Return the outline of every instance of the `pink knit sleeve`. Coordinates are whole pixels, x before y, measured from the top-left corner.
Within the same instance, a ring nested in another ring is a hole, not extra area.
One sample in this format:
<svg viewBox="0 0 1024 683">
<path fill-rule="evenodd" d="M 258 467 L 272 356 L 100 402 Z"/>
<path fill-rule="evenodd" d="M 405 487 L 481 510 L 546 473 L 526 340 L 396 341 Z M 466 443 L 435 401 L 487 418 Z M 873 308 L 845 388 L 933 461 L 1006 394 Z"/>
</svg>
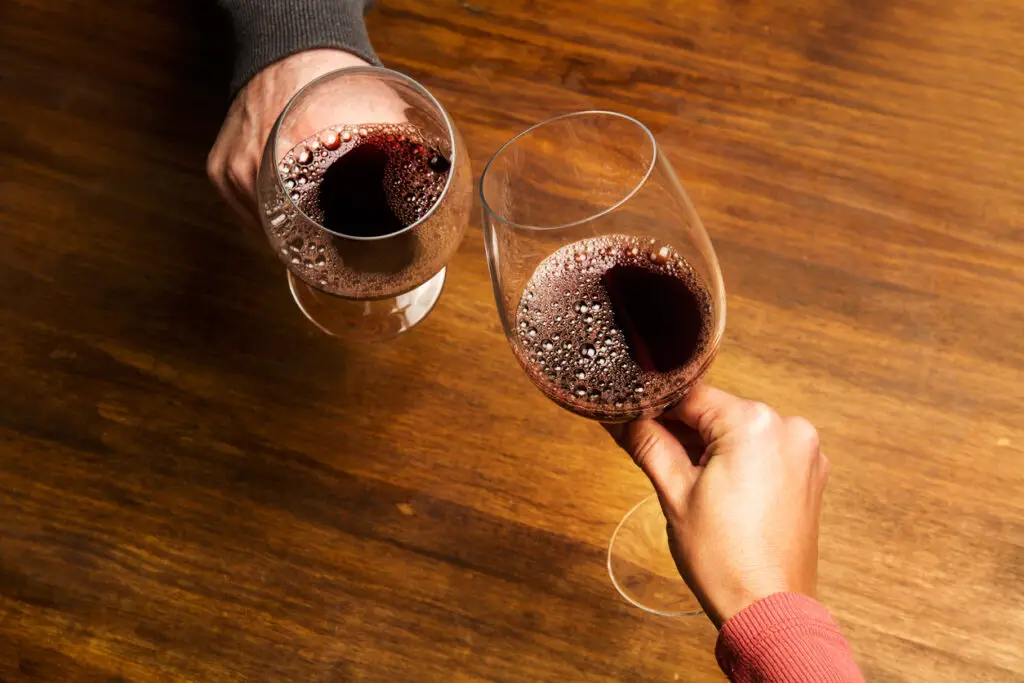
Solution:
<svg viewBox="0 0 1024 683">
<path fill-rule="evenodd" d="M 720 632 L 716 648 L 716 657 L 723 672 L 735 683 L 865 683 L 847 642 L 827 610 L 813 598 L 791 593 L 778 593 L 750 605 L 727 621 Z"/>
</svg>

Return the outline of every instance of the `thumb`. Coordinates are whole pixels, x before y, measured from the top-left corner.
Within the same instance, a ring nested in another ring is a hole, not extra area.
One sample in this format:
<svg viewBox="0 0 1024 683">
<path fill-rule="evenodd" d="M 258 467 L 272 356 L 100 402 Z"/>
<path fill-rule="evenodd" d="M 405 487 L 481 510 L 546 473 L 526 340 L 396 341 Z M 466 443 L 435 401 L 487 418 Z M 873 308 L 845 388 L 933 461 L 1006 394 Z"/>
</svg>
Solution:
<svg viewBox="0 0 1024 683">
<path fill-rule="evenodd" d="M 662 502 L 681 505 L 685 502 L 699 475 L 699 470 L 693 463 L 685 448 L 665 426 L 652 419 L 640 419 L 624 425 L 606 425 L 609 431 L 618 443 L 631 457 L 652 483 Z"/>
</svg>

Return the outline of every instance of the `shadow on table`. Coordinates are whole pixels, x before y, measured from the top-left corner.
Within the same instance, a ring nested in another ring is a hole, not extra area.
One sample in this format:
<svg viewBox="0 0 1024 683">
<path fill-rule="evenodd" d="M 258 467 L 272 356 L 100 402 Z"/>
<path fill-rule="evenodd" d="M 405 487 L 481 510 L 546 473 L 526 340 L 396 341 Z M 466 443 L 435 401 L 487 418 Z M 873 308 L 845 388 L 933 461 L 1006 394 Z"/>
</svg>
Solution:
<svg viewBox="0 0 1024 683">
<path fill-rule="evenodd" d="M 416 557 L 415 563 L 441 563 L 467 576 L 478 575 L 488 583 L 507 582 L 509 602 L 528 594 L 531 601 L 558 600 L 578 613 L 576 618 L 599 619 L 632 612 L 612 589 L 605 568 L 606 549 L 398 485 L 341 471 L 296 452 L 254 451 L 234 463 L 231 488 L 261 507 L 286 512 L 304 526 L 331 530 L 341 539 L 352 537 L 387 544 L 399 552 L 383 554 L 370 562 L 390 563 L 403 554 Z M 468 610 L 477 611 L 476 603 L 495 599 L 472 591 L 476 579 L 468 578 L 464 584 L 446 582 L 445 599 Z M 325 550 L 344 553 L 344 546 L 361 544 L 340 543 L 330 549 L 313 547 L 306 551 L 315 554 Z M 413 593 L 435 590 L 437 586 L 406 585 L 401 589 Z M 381 568 L 380 577 L 383 583 L 395 575 L 394 567 Z M 533 609 L 526 604 L 520 616 L 529 622 Z"/>
</svg>

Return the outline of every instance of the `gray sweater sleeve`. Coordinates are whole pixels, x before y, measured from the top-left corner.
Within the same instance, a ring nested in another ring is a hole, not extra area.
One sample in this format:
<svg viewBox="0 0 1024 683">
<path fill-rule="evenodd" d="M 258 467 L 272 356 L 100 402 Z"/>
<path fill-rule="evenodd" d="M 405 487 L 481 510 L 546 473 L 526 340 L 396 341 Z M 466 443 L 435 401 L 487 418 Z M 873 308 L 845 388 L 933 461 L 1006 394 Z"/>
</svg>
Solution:
<svg viewBox="0 0 1024 683">
<path fill-rule="evenodd" d="M 346 50 L 374 64 L 380 63 L 371 45 L 362 16 L 374 0 L 218 0 L 218 4 L 228 12 L 235 35 L 236 53 L 231 92 L 236 92 L 257 73 L 270 64 L 290 55 L 307 49 L 330 47 Z"/>
</svg>

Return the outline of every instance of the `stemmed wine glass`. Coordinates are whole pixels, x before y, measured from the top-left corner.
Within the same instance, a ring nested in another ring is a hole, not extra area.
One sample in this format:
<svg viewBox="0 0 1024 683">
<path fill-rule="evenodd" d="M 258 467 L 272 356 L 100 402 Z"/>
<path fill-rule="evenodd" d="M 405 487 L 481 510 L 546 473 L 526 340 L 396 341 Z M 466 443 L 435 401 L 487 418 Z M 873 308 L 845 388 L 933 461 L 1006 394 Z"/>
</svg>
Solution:
<svg viewBox="0 0 1024 683">
<path fill-rule="evenodd" d="M 681 399 L 705 373 L 717 352 L 725 326 L 725 295 L 720 268 L 710 239 L 666 157 L 661 154 L 652 133 L 636 119 L 614 112 L 588 111 L 556 117 L 535 125 L 507 142 L 487 164 L 480 183 L 487 255 L 497 307 L 513 353 L 534 384 L 555 403 L 583 417 L 611 423 L 656 416 Z M 614 585 L 628 601 L 649 611 L 666 615 L 699 614 L 700 606 L 679 575 L 669 551 L 665 519 L 654 494 L 629 511 L 612 536 L 607 564 Z"/>
<path fill-rule="evenodd" d="M 421 322 L 439 299 L 445 279 L 445 266 L 463 237 L 472 203 L 471 169 L 462 139 L 446 110 L 423 86 L 403 74 L 378 67 L 354 67 L 331 72 L 307 84 L 290 101 L 272 129 L 263 155 L 257 186 L 261 220 L 270 243 L 286 267 L 291 291 L 301 311 L 322 330 L 338 337 L 370 341 L 390 338 Z"/>
</svg>

